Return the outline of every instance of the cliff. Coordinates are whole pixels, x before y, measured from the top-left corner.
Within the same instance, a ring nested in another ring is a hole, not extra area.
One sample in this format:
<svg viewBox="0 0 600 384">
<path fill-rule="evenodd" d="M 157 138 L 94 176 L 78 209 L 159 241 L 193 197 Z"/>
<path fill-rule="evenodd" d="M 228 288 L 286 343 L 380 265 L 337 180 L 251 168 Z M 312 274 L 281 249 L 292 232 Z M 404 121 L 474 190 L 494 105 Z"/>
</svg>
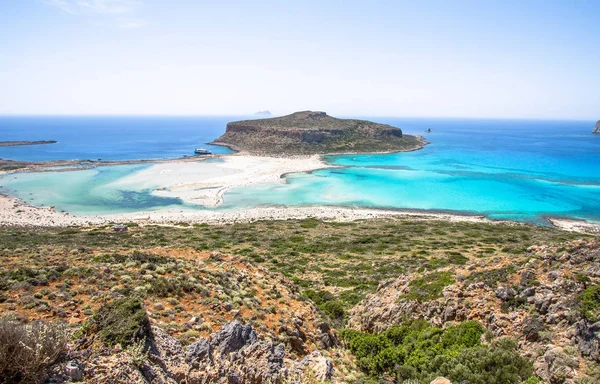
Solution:
<svg viewBox="0 0 600 384">
<path fill-rule="evenodd" d="M 231 122 L 227 124 L 226 133 L 211 144 L 223 145 L 238 150 L 254 154 L 269 155 L 305 155 L 310 154 L 407 151 L 421 148 L 425 144 L 420 137 L 404 135 L 400 129 L 389 125 L 354 119 L 340 119 L 329 116 L 324 112 L 303 111 L 276 118 Z"/>
<path fill-rule="evenodd" d="M 598 134 L 600 134 L 600 119 L 595 125 L 595 126 L 592 132 Z"/>
</svg>

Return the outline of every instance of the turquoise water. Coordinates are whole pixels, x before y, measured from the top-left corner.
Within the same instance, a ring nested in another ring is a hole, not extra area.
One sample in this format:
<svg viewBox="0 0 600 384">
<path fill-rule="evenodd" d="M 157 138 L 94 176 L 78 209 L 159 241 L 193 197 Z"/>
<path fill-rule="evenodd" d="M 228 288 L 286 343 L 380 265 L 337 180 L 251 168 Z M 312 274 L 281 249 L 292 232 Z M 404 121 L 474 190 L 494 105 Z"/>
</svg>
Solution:
<svg viewBox="0 0 600 384">
<path fill-rule="evenodd" d="M 423 134 L 431 143 L 422 150 L 408 153 L 373 155 L 347 155 L 326 157 L 326 161 L 340 168 L 319 170 L 309 173 L 287 175 L 286 184 L 266 184 L 233 189 L 225 193 L 222 210 L 262 206 L 293 206 L 326 205 L 444 211 L 484 215 L 491 218 L 543 223 L 546 217 L 578 218 L 600 223 L 600 135 L 591 135 L 592 121 L 543 121 L 370 118 L 376 121 L 401 127 L 405 132 Z M 4 193 L 18 196 L 34 204 L 52 205 L 76 214 L 131 212 L 164 208 L 201 209 L 205 207 L 184 204 L 180 199 L 153 196 L 151 192 L 159 183 L 152 181 L 139 185 L 124 186 L 113 182 L 147 167 L 138 165 L 106 167 L 80 171 L 13 175 L 0 179 Z M 157 150 L 156 157 L 162 157 L 163 153 Z M 430 127 L 432 133 L 424 133 Z M 214 137 L 222 133 L 214 131 Z"/>
<path fill-rule="evenodd" d="M 111 184 L 126 176 L 144 169 L 151 165 L 119 165 L 101 167 L 85 170 L 62 172 L 20 173 L 2 177 L 0 181 L 3 185 L 0 191 L 9 195 L 18 197 L 30 204 L 37 206 L 55 206 L 57 209 L 80 215 L 96 215 L 154 210 L 185 206 L 180 199 L 155 196 L 151 194 L 152 190 L 160 186 L 155 180 L 149 180 L 142 185 L 121 185 L 117 188 Z"/>
<path fill-rule="evenodd" d="M 281 204 L 297 206 L 307 204 L 445 211 L 484 215 L 490 218 L 543 223 L 545 217 L 565 217 L 600 222 L 600 136 L 590 134 L 592 122 L 465 120 L 381 119 L 381 121 L 403 127 L 410 132 L 421 132 L 432 143 L 422 150 L 408 153 L 373 155 L 348 155 L 327 157 L 328 163 L 345 168 L 320 170 L 307 174 L 289 175 L 287 185 L 265 185 L 233 190 L 226 194 L 225 207 L 231 207 Z M 424 133 L 427 128 L 432 128 L 432 133 Z"/>
</svg>

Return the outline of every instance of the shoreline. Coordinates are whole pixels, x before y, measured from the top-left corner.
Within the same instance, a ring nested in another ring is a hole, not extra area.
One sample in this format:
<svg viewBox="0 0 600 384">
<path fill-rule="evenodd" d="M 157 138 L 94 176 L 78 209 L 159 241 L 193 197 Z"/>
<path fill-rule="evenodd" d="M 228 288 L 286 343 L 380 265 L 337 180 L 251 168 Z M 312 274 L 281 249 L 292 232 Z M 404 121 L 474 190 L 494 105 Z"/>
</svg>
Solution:
<svg viewBox="0 0 600 384">
<path fill-rule="evenodd" d="M 511 220 L 493 220 L 481 215 L 475 215 L 403 209 L 394 210 L 390 209 L 364 208 L 333 206 L 285 207 L 263 207 L 224 211 L 167 209 L 154 211 L 143 211 L 105 215 L 90 215 L 78 216 L 65 212 L 59 212 L 53 207 L 38 207 L 30 205 L 17 198 L 0 194 L 0 227 L 49 227 L 94 226 L 135 223 L 139 225 L 176 225 L 182 223 L 220 225 L 268 220 L 298 220 L 312 218 L 328 221 L 343 222 L 377 219 L 404 219 L 408 218 L 418 221 L 437 221 L 483 223 L 492 224 L 535 225 Z M 572 219 L 546 218 L 552 227 L 562 230 L 592 235 L 600 235 L 600 225 L 580 220 Z"/>
</svg>

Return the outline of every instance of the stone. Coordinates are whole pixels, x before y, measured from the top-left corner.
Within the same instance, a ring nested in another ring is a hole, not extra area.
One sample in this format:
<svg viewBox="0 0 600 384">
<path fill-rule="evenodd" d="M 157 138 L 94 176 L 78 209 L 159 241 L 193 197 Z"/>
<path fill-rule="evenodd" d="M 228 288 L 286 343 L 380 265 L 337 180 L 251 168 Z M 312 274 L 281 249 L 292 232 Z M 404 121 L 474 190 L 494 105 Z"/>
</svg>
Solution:
<svg viewBox="0 0 600 384">
<path fill-rule="evenodd" d="M 435 379 L 429 384 L 452 384 L 451 381 L 443 377 L 439 377 Z"/>
<path fill-rule="evenodd" d="M 211 336 L 210 343 L 213 348 L 218 348 L 221 353 L 228 353 L 236 351 L 242 348 L 244 345 L 249 344 L 255 341 L 257 337 L 255 332 L 249 324 L 243 325 L 238 321 L 236 320 L 225 325 L 222 329 Z"/>
<path fill-rule="evenodd" d="M 307 368 L 312 371 L 317 381 L 330 381 L 333 377 L 334 373 L 334 369 L 333 364 L 330 360 L 326 359 L 319 351 L 315 351 L 304 358 L 298 365 L 296 369 L 297 372 L 305 372 Z"/>
<path fill-rule="evenodd" d="M 208 339 L 203 338 L 190 345 L 186 349 L 185 354 L 185 358 L 186 362 L 195 366 L 200 362 L 207 360 L 211 362 L 213 361 L 213 354 L 212 347 Z"/>
<path fill-rule="evenodd" d="M 504 286 L 501 286 L 496 289 L 495 293 L 497 297 L 504 301 L 506 301 L 510 298 L 516 296 L 516 292 L 513 288 Z"/>
<path fill-rule="evenodd" d="M 578 347 L 582 354 L 589 357 L 594 360 L 600 360 L 600 322 L 591 324 L 586 320 L 581 320 L 574 325 L 575 329 L 575 338 Z"/>
<path fill-rule="evenodd" d="M 66 364 L 65 369 L 65 374 L 73 381 L 81 381 L 83 378 L 83 373 L 80 364 L 77 360 L 71 360 Z"/>
</svg>

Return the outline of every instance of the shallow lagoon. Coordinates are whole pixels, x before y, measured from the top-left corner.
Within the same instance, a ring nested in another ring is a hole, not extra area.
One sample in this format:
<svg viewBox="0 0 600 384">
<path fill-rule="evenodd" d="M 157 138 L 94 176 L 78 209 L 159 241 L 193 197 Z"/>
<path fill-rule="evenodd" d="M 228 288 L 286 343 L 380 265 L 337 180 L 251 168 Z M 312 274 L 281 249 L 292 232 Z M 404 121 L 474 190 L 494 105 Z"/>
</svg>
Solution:
<svg viewBox="0 0 600 384">
<path fill-rule="evenodd" d="M 342 168 L 320 170 L 305 174 L 287 175 L 287 184 L 265 184 L 229 190 L 224 197 L 224 204 L 217 209 L 233 209 L 270 205 L 302 206 L 307 205 L 333 205 L 447 211 L 485 215 L 491 218 L 508 219 L 540 223 L 546 215 L 600 221 L 600 136 L 590 134 L 592 122 L 566 121 L 475 120 L 437 119 L 392 119 L 380 118 L 374 120 L 399 126 L 406 132 L 423 134 L 432 144 L 419 151 L 394 154 L 328 156 L 327 161 Z M 119 181 L 142 171 L 146 165 L 108 167 L 79 171 L 13 175 L 0 179 L 4 192 L 18 196 L 33 204 L 53 205 L 75 214 L 101 214 L 155 210 L 165 208 L 200 209 L 204 207 L 184 203 L 178 199 L 151 195 L 152 190 L 161 185 L 155 180 L 127 185 Z M 424 133 L 430 127 L 431 133 Z"/>
</svg>

